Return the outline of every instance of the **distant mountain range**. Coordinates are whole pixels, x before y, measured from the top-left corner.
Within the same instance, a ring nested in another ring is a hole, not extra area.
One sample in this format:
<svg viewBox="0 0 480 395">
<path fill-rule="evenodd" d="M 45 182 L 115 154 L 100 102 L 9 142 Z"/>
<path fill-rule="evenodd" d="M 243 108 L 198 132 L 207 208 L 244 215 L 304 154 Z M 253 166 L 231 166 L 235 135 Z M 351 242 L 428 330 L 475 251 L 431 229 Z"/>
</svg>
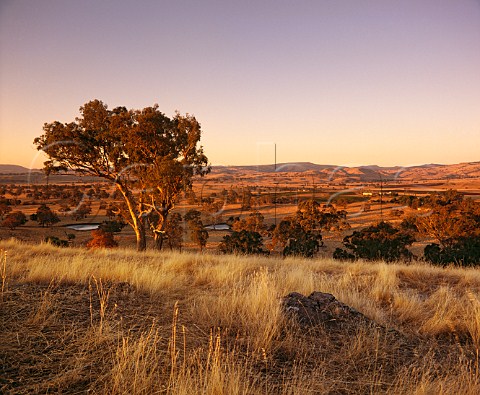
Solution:
<svg viewBox="0 0 480 395">
<path fill-rule="evenodd" d="M 402 166 L 386 167 L 374 165 L 352 167 L 332 165 L 321 165 L 308 162 L 280 163 L 276 165 L 240 166 L 214 166 L 211 172 L 219 174 L 232 174 L 240 172 L 247 173 L 279 173 L 283 172 L 294 173 L 309 173 L 317 175 L 322 178 L 340 180 L 347 182 L 363 181 L 372 181 L 400 179 L 425 180 L 432 180 L 436 179 L 440 180 L 464 178 L 480 178 L 480 161 L 449 165 L 433 164 L 429 164 L 414 166 L 400 167 Z"/>
<path fill-rule="evenodd" d="M 280 163 L 276 165 L 224 166 L 213 166 L 212 171 L 213 174 L 226 174 L 231 175 L 241 173 L 303 173 L 314 174 L 327 179 L 341 180 L 347 182 L 362 181 L 377 181 L 381 179 L 387 180 L 400 179 L 444 180 L 448 179 L 469 178 L 480 178 L 480 161 L 448 165 L 436 164 L 429 164 L 414 166 L 400 167 L 402 166 L 386 167 L 374 165 L 352 167 L 332 165 L 323 165 L 306 162 L 300 162 Z M 0 174 L 26 174 L 30 172 L 39 172 L 42 170 L 36 169 L 29 169 L 18 165 L 0 164 Z"/>
<path fill-rule="evenodd" d="M 32 171 L 39 171 L 41 170 L 35 169 L 29 169 L 22 166 L 9 164 L 0 164 L 0 174 L 19 174 L 28 173 Z"/>
</svg>

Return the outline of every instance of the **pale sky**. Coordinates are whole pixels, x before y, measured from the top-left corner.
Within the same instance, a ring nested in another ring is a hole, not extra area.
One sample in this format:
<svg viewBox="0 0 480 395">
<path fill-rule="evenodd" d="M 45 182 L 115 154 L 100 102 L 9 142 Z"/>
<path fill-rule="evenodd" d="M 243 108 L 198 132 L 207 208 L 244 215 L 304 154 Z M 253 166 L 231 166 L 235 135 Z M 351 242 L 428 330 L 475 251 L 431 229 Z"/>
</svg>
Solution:
<svg viewBox="0 0 480 395">
<path fill-rule="evenodd" d="M 79 115 L 78 108 L 89 100 L 100 99 L 111 107 L 141 108 L 158 103 L 162 111 L 171 117 L 175 110 L 195 115 L 203 129 L 202 143 L 212 164 L 235 165 L 274 163 L 273 143 L 277 144 L 278 162 L 308 161 L 320 164 L 355 165 L 405 165 L 432 163 L 455 163 L 480 160 L 480 0 L 383 0 L 201 1 L 0 0 L 0 162 L 39 168 L 45 158 L 38 154 L 31 141 L 41 134 L 44 122 L 69 122 Z"/>
</svg>

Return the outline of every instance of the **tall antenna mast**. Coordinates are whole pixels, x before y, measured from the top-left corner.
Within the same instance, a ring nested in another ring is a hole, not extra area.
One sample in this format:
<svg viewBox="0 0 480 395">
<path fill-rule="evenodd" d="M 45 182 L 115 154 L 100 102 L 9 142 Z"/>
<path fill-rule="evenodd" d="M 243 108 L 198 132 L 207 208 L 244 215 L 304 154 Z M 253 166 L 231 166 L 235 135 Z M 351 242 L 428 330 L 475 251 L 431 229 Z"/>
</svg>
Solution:
<svg viewBox="0 0 480 395">
<path fill-rule="evenodd" d="M 276 143 L 274 145 L 274 169 L 276 173 L 277 163 L 277 158 Z"/>
<path fill-rule="evenodd" d="M 383 179 L 381 173 L 380 175 L 380 208 L 381 222 L 383 222 Z"/>
<path fill-rule="evenodd" d="M 277 224 L 277 188 L 276 175 L 277 163 L 277 159 L 276 142 L 274 145 L 274 171 L 275 169 L 274 175 L 275 179 L 274 184 L 275 185 L 274 190 L 274 221 L 275 227 Z"/>
</svg>

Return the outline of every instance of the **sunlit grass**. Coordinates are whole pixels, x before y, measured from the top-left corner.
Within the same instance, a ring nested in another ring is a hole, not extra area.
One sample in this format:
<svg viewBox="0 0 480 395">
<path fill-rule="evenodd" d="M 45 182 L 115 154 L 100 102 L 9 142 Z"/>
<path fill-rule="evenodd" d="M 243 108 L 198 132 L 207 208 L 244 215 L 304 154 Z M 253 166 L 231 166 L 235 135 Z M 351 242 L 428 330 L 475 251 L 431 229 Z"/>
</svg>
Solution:
<svg viewBox="0 0 480 395">
<path fill-rule="evenodd" d="M 137 252 L 126 249 L 103 250 L 63 249 L 44 244 L 28 245 L 13 241 L 1 241 L 0 248 L 8 253 L 2 273 L 2 306 L 10 315 L 2 315 L 1 340 L 12 347 L 11 356 L 42 351 L 50 360 L 45 360 L 45 375 L 37 377 L 37 384 L 26 384 L 22 392 L 59 392 L 72 387 L 87 389 L 92 393 L 121 394 L 169 393 L 174 394 L 292 394 L 337 392 L 422 394 L 439 393 L 479 393 L 478 351 L 480 344 L 480 275 L 476 269 L 440 268 L 425 264 L 343 263 L 329 259 L 313 260 L 164 252 Z M 307 294 L 314 291 L 329 292 L 396 335 L 384 335 L 381 330 L 360 325 L 353 333 L 330 333 L 325 327 L 305 332 L 282 313 L 281 298 L 291 292 Z M 25 294 L 20 285 L 38 287 L 33 296 Z M 115 284 L 127 284 L 134 291 L 123 292 Z M 0 390 L 11 394 L 16 392 L 6 384 Z M 66 298 L 72 298 L 76 304 L 65 306 Z M 40 362 L 31 359 L 37 369 Z M 68 287 L 77 287 L 68 294 Z M 48 354 L 54 346 L 55 354 Z"/>
</svg>

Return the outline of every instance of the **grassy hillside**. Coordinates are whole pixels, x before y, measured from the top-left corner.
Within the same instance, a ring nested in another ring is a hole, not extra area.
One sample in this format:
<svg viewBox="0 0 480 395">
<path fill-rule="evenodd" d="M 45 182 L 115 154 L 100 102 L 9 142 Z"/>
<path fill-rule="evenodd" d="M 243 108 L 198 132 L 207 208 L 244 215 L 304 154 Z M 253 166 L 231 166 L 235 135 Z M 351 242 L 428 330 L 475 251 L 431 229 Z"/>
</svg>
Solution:
<svg viewBox="0 0 480 395">
<path fill-rule="evenodd" d="M 420 264 L 342 263 L 331 260 L 309 260 L 205 255 L 185 253 L 138 253 L 130 250 L 88 251 L 81 249 L 60 249 L 45 245 L 29 246 L 13 241 L 2 241 L 0 247 L 5 253 L 1 262 L 2 286 L 0 300 L 0 392 L 8 394 L 39 393 L 146 394 L 354 394 L 377 393 L 406 394 L 480 394 L 478 355 L 480 343 L 480 272 L 474 269 L 438 268 Z M 362 323 L 347 328 L 330 323 L 313 327 L 302 327 L 282 312 L 281 298 L 294 290 L 307 295 L 315 290 L 330 293 L 375 321 L 378 325 Z"/>
</svg>

